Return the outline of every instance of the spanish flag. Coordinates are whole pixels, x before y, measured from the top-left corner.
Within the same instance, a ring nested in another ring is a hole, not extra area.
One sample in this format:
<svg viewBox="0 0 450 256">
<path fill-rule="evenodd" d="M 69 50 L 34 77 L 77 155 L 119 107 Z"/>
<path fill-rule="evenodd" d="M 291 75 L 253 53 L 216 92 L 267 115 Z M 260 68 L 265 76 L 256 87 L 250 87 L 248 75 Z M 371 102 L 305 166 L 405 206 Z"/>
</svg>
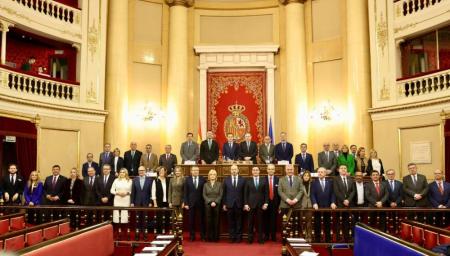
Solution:
<svg viewBox="0 0 450 256">
<path fill-rule="evenodd" d="M 199 117 L 198 133 L 197 139 L 197 143 L 200 145 L 202 141 L 202 134 L 201 125 L 201 121 Z"/>
</svg>

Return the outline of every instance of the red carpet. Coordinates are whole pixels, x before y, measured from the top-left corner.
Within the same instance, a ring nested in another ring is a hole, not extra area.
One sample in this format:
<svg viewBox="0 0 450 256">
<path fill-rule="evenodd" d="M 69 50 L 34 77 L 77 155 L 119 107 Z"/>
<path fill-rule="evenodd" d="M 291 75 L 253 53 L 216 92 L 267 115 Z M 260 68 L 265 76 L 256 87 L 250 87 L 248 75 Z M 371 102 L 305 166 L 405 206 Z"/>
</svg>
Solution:
<svg viewBox="0 0 450 256">
<path fill-rule="evenodd" d="M 200 255 L 205 256 L 231 256 L 235 255 L 244 256 L 251 256 L 255 255 L 262 256 L 272 256 L 281 254 L 281 242 L 267 242 L 262 245 L 257 243 L 249 244 L 245 242 L 242 242 L 238 244 L 232 244 L 225 240 L 215 243 L 203 242 L 197 241 L 191 242 L 187 240 L 183 240 L 183 245 L 185 253 L 184 256 L 196 256 Z"/>
</svg>

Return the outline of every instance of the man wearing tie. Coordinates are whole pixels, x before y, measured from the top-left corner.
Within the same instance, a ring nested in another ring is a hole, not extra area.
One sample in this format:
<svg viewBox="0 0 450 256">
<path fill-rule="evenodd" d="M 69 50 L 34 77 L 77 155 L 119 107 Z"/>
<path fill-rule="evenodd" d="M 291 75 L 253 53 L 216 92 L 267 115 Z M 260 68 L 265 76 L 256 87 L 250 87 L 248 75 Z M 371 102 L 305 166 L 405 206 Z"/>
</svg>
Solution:
<svg viewBox="0 0 450 256">
<path fill-rule="evenodd" d="M 392 168 L 386 171 L 386 174 L 387 178 L 386 182 L 388 185 L 389 198 L 388 199 L 387 205 L 392 208 L 396 208 L 402 205 L 403 195 L 403 186 L 402 182 L 395 180 L 395 172 Z"/>
<path fill-rule="evenodd" d="M 428 202 L 427 195 L 429 187 L 428 188 L 427 180 L 425 176 L 417 173 L 417 166 L 413 163 L 409 163 L 408 168 L 410 175 L 405 176 L 403 179 L 404 204 L 405 207 L 428 207 Z"/>
<path fill-rule="evenodd" d="M 237 165 L 232 165 L 230 168 L 231 176 L 225 178 L 223 185 L 223 210 L 227 212 L 228 221 L 229 229 L 229 237 L 231 243 L 240 243 L 242 239 L 242 210 L 244 203 L 244 188 L 246 183 L 244 178 L 239 176 L 239 170 Z"/>
<path fill-rule="evenodd" d="M 265 223 L 264 222 L 265 232 L 265 241 L 269 240 L 269 235 L 272 241 L 276 241 L 276 230 L 278 215 L 279 205 L 280 199 L 278 193 L 278 189 L 279 177 L 275 176 L 275 165 L 269 164 L 267 167 L 267 171 L 266 182 L 268 185 L 268 205 L 267 210 L 263 211 Z"/>
<path fill-rule="evenodd" d="M 300 147 L 301 149 L 301 153 L 297 154 L 295 158 L 295 164 L 299 166 L 298 167 L 299 173 L 302 173 L 307 170 L 311 172 L 314 172 L 314 162 L 311 154 L 310 154 L 306 152 L 307 148 L 307 144 L 306 143 L 302 143 Z"/>
<path fill-rule="evenodd" d="M 108 164 L 103 164 L 102 174 L 99 178 L 96 189 L 97 196 L 99 200 L 99 205 L 102 206 L 112 206 L 113 204 L 113 200 L 114 196 L 111 192 L 111 188 L 113 183 L 115 179 L 115 177 L 111 172 L 111 166 Z M 106 215 L 109 216 L 109 213 Z"/>
<path fill-rule="evenodd" d="M 205 239 L 205 223 L 204 206 L 203 191 L 203 187 L 206 181 L 204 177 L 199 175 L 199 167 L 195 166 L 191 168 L 191 176 L 187 177 L 185 181 L 184 188 L 184 207 L 188 213 L 189 225 L 188 223 L 190 234 L 190 240 L 193 241 L 195 240 L 195 235 L 196 227 L 200 227 L 200 232 L 201 240 L 204 241 Z M 195 225 L 196 219 L 200 221 L 198 226 Z"/>
<path fill-rule="evenodd" d="M 280 208 L 282 214 L 286 214 L 290 208 L 296 209 L 301 208 L 301 199 L 303 195 L 303 189 L 304 191 L 303 185 L 299 177 L 294 175 L 294 169 L 293 165 L 286 165 L 286 170 L 285 168 L 286 176 L 279 179 L 278 193 L 280 197 Z"/>
<path fill-rule="evenodd" d="M 280 141 L 279 143 L 275 145 L 274 153 L 276 162 L 277 161 L 288 161 L 290 165 L 293 155 L 293 145 L 286 140 L 287 136 L 286 132 L 281 132 L 280 135 Z"/>
<path fill-rule="evenodd" d="M 88 175 L 88 169 L 91 167 L 93 167 L 95 171 L 95 175 L 100 175 L 100 171 L 99 164 L 93 161 L 93 155 L 92 153 L 88 153 L 86 157 L 87 158 L 87 162 L 85 162 L 82 166 L 82 175 L 83 177 L 87 177 Z"/>
<path fill-rule="evenodd" d="M 102 171 L 102 168 L 104 164 L 108 164 L 110 163 L 112 158 L 113 158 L 113 155 L 111 151 L 111 145 L 110 143 L 106 143 L 104 146 L 104 152 L 101 153 L 99 159 L 99 167 Z"/>
<path fill-rule="evenodd" d="M 24 183 L 23 179 L 18 173 L 17 166 L 14 164 L 10 164 L 8 168 L 9 175 L 4 176 L 3 180 L 4 200 L 5 204 L 21 204 L 21 198 L 23 191 L 24 187 Z"/>
<path fill-rule="evenodd" d="M 437 169 L 434 172 L 435 180 L 429 184 L 428 198 L 430 202 L 432 207 L 435 208 L 445 209 L 450 207 L 450 183 L 443 181 L 443 174 L 441 170 Z M 444 213 L 440 212 L 438 213 L 434 213 L 434 217 L 438 220 L 443 220 L 443 216 L 445 213 L 445 219 L 448 224 L 448 218 L 450 215 L 447 211 Z M 443 226 L 447 223 L 441 223 L 441 226 Z"/>
<path fill-rule="evenodd" d="M 253 243 L 253 234 L 255 219 L 256 218 L 257 227 L 258 243 L 262 244 L 264 243 L 262 231 L 263 211 L 267 210 L 268 204 L 268 193 L 266 180 L 259 177 L 260 171 L 256 166 L 252 168 L 252 176 L 247 180 L 244 191 L 244 210 L 248 212 L 248 243 Z"/>
<path fill-rule="evenodd" d="M 251 160 L 255 165 L 257 162 L 256 158 L 257 154 L 257 146 L 256 142 L 252 141 L 252 137 L 250 133 L 246 133 L 244 137 L 246 139 L 242 142 L 241 142 L 239 147 L 240 151 L 239 156 L 240 160 L 246 161 L 250 161 Z"/>
<path fill-rule="evenodd" d="M 98 204 L 98 198 L 96 192 L 96 188 L 98 181 L 98 176 L 96 176 L 96 171 L 93 167 L 89 167 L 87 171 L 88 175 L 84 178 L 83 183 L 84 187 L 83 192 L 83 205 L 90 206 L 94 206 Z M 93 224 L 93 217 L 94 215 L 93 211 L 88 211 L 87 214 L 88 214 L 86 219 L 88 224 L 89 225 Z M 96 215 L 98 216 L 98 214 L 94 214 Z"/>
<path fill-rule="evenodd" d="M 217 143 L 213 138 L 213 134 L 212 131 L 207 131 L 207 139 L 203 141 L 202 142 L 200 146 L 200 157 L 202 164 L 216 164 L 217 161 L 219 157 L 219 147 Z"/>
<path fill-rule="evenodd" d="M 327 175 L 331 175 L 336 173 L 337 160 L 336 156 L 333 151 L 332 153 L 330 150 L 330 144 L 328 143 L 324 143 L 323 146 L 323 151 L 318 154 L 318 168 L 322 167 L 326 169 L 327 171 Z"/>
<path fill-rule="evenodd" d="M 335 180 L 333 183 L 333 189 L 336 199 L 336 203 L 339 208 L 349 208 L 353 205 L 353 201 L 355 194 L 355 189 L 354 191 L 355 186 L 353 180 L 349 178 L 346 165 L 339 165 L 339 176 L 336 176 Z M 349 221 L 349 214 L 346 212 L 341 212 L 343 227 L 342 233 L 345 241 L 349 241 L 349 226 L 350 228 Z"/>
<path fill-rule="evenodd" d="M 159 164 L 160 166 L 164 166 L 167 171 L 167 175 L 171 175 L 177 163 L 177 159 L 176 155 L 171 153 L 171 145 L 166 145 L 165 148 L 165 154 L 162 154 L 159 159 Z"/>
<path fill-rule="evenodd" d="M 55 164 L 52 168 L 52 175 L 47 177 L 44 184 L 43 188 L 44 192 L 44 204 L 51 205 L 58 205 L 62 204 L 61 200 L 63 196 L 63 185 L 66 179 L 64 176 L 60 175 L 60 166 Z"/>
<path fill-rule="evenodd" d="M 152 146 L 151 144 L 147 144 L 146 147 L 146 152 L 143 154 L 142 155 L 140 161 L 140 166 L 144 166 L 146 172 L 154 171 L 158 166 L 158 158 L 156 154 L 152 153 Z"/>
<path fill-rule="evenodd" d="M 132 182 L 131 203 L 131 207 L 151 207 L 152 205 L 150 198 L 152 182 L 152 178 L 145 176 L 146 170 L 144 166 L 140 166 L 138 169 L 138 176 L 134 178 Z M 145 212 L 137 212 L 136 218 L 138 218 L 137 223 L 138 227 L 137 231 L 138 231 L 135 235 L 135 239 L 138 240 L 141 232 L 145 241 L 147 238 L 148 231 L 145 226 Z"/>
<path fill-rule="evenodd" d="M 389 194 L 388 189 L 386 183 L 381 182 L 380 175 L 377 170 L 372 170 L 371 177 L 372 181 L 365 183 L 365 196 L 369 207 L 381 208 L 385 205 L 388 200 Z M 371 225 L 375 225 L 377 219 L 377 215 L 379 216 L 380 224 L 380 230 L 385 231 L 386 229 L 386 212 L 372 212 L 370 217 L 371 221 Z"/>
<path fill-rule="evenodd" d="M 182 160 L 182 164 L 184 164 L 186 160 L 187 161 L 192 161 L 196 162 L 199 156 L 199 151 L 198 144 L 194 141 L 193 140 L 193 133 L 189 132 L 186 136 L 187 136 L 187 140 L 181 144 L 180 153 Z"/>
<path fill-rule="evenodd" d="M 314 209 L 317 210 L 320 208 L 327 208 L 336 209 L 336 200 L 335 196 L 333 192 L 333 183 L 331 179 L 329 180 L 326 179 L 326 169 L 323 167 L 319 167 L 317 171 L 318 175 L 318 179 L 314 180 L 311 186 L 311 191 L 310 195 L 312 204 Z M 331 231 L 330 233 L 331 213 L 327 212 L 322 213 L 316 212 L 314 215 L 315 220 L 321 220 L 321 217 L 323 217 L 323 221 L 325 238 L 325 242 L 331 242 Z M 315 229 L 314 233 L 315 235 L 315 242 L 321 242 L 321 221 L 315 221 Z"/>
<path fill-rule="evenodd" d="M 273 163 L 274 161 L 275 153 L 274 155 L 275 150 L 275 146 L 271 143 L 271 139 L 269 136 L 265 136 L 264 139 L 264 143 L 260 145 L 259 150 L 259 157 L 261 162 L 267 164 Z"/>
<path fill-rule="evenodd" d="M 140 162 L 142 154 L 142 152 L 138 150 L 137 149 L 137 143 L 135 142 L 131 142 L 130 145 L 130 150 L 126 151 L 124 155 L 124 166 L 128 171 L 129 176 L 137 176 L 138 174 L 138 167 L 140 166 Z"/>
<path fill-rule="evenodd" d="M 224 162 L 225 161 L 237 161 L 239 158 L 239 144 L 234 142 L 234 137 L 232 133 L 228 133 L 227 136 L 227 143 L 226 141 L 223 145 L 222 154 Z"/>
<path fill-rule="evenodd" d="M 340 149 L 339 148 L 339 144 L 337 143 L 333 143 L 333 152 L 335 155 L 336 159 L 338 158 L 341 153 Z M 339 175 L 339 172 L 336 174 Z M 338 166 L 337 168 L 339 168 Z"/>
<path fill-rule="evenodd" d="M 357 146 L 353 144 L 353 145 L 350 146 L 350 152 L 353 156 L 355 160 L 357 157 Z"/>
</svg>

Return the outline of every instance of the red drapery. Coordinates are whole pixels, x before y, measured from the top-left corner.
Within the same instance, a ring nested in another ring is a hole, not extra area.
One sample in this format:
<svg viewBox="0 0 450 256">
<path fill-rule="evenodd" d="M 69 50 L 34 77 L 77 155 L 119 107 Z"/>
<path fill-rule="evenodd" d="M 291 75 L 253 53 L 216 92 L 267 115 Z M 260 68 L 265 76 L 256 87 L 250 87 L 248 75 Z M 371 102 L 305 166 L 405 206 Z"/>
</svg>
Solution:
<svg viewBox="0 0 450 256">
<path fill-rule="evenodd" d="M 233 133 L 237 141 L 243 140 L 245 132 L 251 132 L 253 141 L 262 142 L 263 138 L 266 133 L 266 72 L 262 71 L 253 71 L 251 72 L 209 72 L 207 76 L 207 118 L 208 130 L 212 130 L 216 135 L 216 139 L 220 146 L 226 141 L 226 134 L 229 132 Z"/>
</svg>

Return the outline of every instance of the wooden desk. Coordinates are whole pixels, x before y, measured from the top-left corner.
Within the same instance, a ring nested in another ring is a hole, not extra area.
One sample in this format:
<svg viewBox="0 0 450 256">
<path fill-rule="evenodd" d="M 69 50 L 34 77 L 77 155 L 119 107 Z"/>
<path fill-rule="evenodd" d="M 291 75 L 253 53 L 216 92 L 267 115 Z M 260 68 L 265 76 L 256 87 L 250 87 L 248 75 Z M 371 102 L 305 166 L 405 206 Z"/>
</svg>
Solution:
<svg viewBox="0 0 450 256">
<path fill-rule="evenodd" d="M 303 252 L 315 252 L 312 248 L 311 246 L 299 247 L 293 247 L 290 242 L 287 242 L 286 246 L 286 250 L 287 254 L 285 255 L 292 256 L 297 256 L 301 254 Z"/>
<path fill-rule="evenodd" d="M 199 175 L 207 177 L 209 171 L 212 169 L 216 170 L 219 179 L 230 175 L 230 169 L 233 164 L 217 164 L 215 165 L 179 165 L 182 169 L 185 176 L 191 175 L 191 167 L 196 166 L 199 168 Z M 239 169 L 239 175 L 244 177 L 248 177 L 252 176 L 251 170 L 255 166 L 259 167 L 260 171 L 260 175 L 267 175 L 267 164 L 237 164 Z M 285 170 L 285 165 L 275 165 L 275 176 L 281 176 L 285 175 L 284 168 Z M 295 170 L 295 174 L 297 174 L 297 166 L 294 166 Z"/>
</svg>

